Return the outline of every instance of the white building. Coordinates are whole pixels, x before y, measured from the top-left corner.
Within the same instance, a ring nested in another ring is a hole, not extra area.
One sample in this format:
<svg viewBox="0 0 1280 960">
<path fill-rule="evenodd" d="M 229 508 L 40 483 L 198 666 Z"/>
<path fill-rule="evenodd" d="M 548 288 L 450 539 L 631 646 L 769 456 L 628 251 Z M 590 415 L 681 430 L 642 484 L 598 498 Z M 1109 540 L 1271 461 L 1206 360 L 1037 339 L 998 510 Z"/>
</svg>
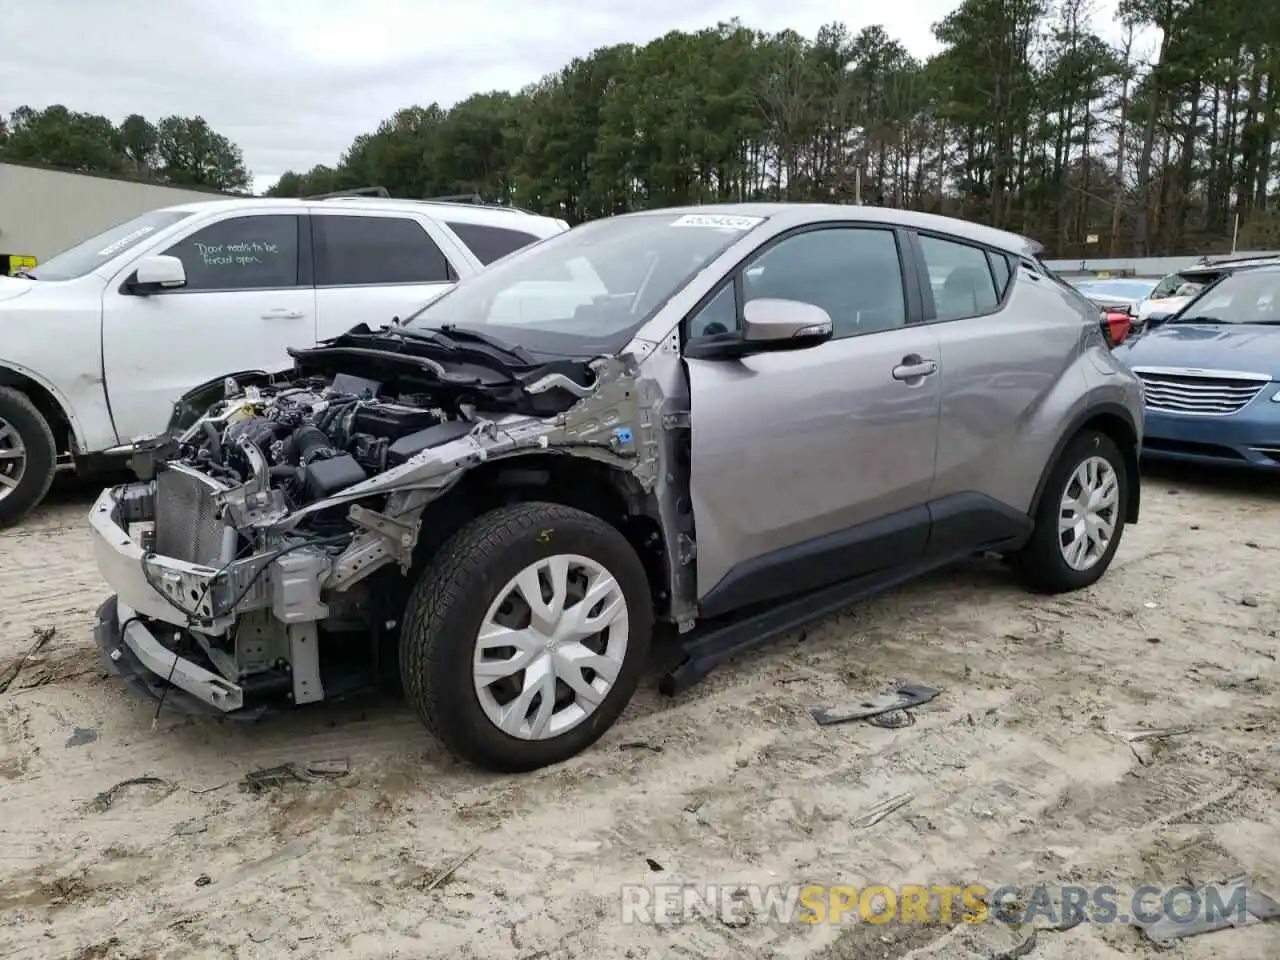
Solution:
<svg viewBox="0 0 1280 960">
<path fill-rule="evenodd" d="M 0 162 L 0 274 L 12 272 L 12 268 L 32 265 L 20 258 L 32 258 L 42 261 L 116 224 L 153 209 L 221 196 L 213 191 L 155 185 L 122 178 L 68 172 L 34 165 Z"/>
</svg>

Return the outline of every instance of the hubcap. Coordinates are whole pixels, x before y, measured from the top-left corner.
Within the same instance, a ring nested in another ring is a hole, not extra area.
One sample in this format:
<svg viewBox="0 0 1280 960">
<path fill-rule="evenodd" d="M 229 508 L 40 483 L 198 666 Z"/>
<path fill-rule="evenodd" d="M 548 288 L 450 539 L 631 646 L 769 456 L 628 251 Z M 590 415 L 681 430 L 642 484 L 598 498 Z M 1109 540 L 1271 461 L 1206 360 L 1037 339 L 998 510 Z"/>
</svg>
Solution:
<svg viewBox="0 0 1280 960">
<path fill-rule="evenodd" d="M 1118 498 L 1119 486 L 1116 472 L 1105 458 L 1094 456 L 1083 461 L 1068 479 L 1060 504 L 1059 541 L 1064 560 L 1073 570 L 1084 571 L 1090 569 L 1104 556 L 1114 536 L 1119 504 Z"/>
<path fill-rule="evenodd" d="M 506 734 L 519 739 L 540 740 L 561 735 L 590 716 L 609 693 L 622 668 L 628 645 L 629 612 L 621 587 L 609 571 L 595 561 L 579 555 L 557 555 L 536 561 L 506 583 L 486 614 L 474 649 L 473 676 L 477 697 L 488 719 Z"/>
<path fill-rule="evenodd" d="M 26 452 L 22 439 L 15 428 L 6 421 L 0 419 L 0 500 L 4 499 L 12 490 L 16 488 L 24 475 L 26 463 Z"/>
</svg>

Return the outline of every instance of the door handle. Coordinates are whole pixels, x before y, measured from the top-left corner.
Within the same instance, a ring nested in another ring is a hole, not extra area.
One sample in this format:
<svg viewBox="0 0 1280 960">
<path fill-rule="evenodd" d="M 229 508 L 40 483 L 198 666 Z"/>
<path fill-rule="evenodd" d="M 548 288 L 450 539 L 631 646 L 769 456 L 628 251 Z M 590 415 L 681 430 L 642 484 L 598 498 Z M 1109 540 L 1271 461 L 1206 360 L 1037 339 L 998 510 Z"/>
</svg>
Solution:
<svg viewBox="0 0 1280 960">
<path fill-rule="evenodd" d="M 935 361 L 921 358 L 917 356 L 904 357 L 902 364 L 893 368 L 891 375 L 895 380 L 906 381 L 924 378 L 937 373 L 938 367 Z"/>
<path fill-rule="evenodd" d="M 262 314 L 261 318 L 265 320 L 288 319 L 301 319 L 306 315 L 302 312 L 298 311 L 291 311 L 283 309 L 275 309 Z"/>
</svg>

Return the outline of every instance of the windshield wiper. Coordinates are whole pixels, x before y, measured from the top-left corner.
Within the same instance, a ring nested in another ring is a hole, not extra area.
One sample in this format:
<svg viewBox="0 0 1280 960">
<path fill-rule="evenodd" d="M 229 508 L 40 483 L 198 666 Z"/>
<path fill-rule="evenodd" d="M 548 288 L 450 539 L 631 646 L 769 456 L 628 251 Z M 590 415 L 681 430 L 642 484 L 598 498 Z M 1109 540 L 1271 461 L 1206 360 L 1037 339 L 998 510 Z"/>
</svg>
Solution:
<svg viewBox="0 0 1280 960">
<path fill-rule="evenodd" d="M 496 337 L 467 328 L 461 328 L 454 324 L 450 323 L 435 327 L 416 326 L 411 328 L 397 327 L 392 330 L 397 334 L 424 339 L 457 350 L 461 345 L 458 341 L 468 341 L 481 345 L 486 348 L 478 352 L 489 354 L 495 354 L 506 361 L 522 365 L 534 365 L 538 362 L 522 347 L 508 343 Z"/>
<path fill-rule="evenodd" d="M 1190 316 L 1177 318 L 1169 322 L 1176 324 L 1187 323 L 1218 324 L 1225 324 L 1231 322 L 1219 318 L 1206 315 L 1194 315 Z"/>
<path fill-rule="evenodd" d="M 484 344 L 494 349 L 502 352 L 522 363 L 535 364 L 536 360 L 521 345 L 513 344 L 487 333 L 468 328 L 462 328 L 452 323 L 442 324 L 438 329 L 453 339 L 469 340 Z"/>
</svg>

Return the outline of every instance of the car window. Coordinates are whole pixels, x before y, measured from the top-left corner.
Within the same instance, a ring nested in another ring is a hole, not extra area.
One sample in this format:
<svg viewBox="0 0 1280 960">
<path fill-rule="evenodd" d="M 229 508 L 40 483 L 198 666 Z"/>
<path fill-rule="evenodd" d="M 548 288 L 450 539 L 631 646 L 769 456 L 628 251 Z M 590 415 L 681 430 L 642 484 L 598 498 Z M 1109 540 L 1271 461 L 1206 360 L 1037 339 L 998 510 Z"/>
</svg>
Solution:
<svg viewBox="0 0 1280 960">
<path fill-rule="evenodd" d="M 298 284 L 298 217 L 290 215 L 257 215 L 232 218 L 215 223 L 198 231 L 167 249 L 164 253 L 182 260 L 186 275 L 186 291 L 206 291 L 285 288 Z"/>
<path fill-rule="evenodd" d="M 733 283 L 728 283 L 700 310 L 689 320 L 688 335 L 691 338 L 727 333 L 739 329 L 736 293 Z"/>
<path fill-rule="evenodd" d="M 787 238 L 762 253 L 743 270 L 743 302 L 765 298 L 793 300 L 821 307 L 831 316 L 834 337 L 841 338 L 901 327 L 907 321 L 899 255 L 894 234 L 885 229 L 840 227 L 808 231 Z"/>
<path fill-rule="evenodd" d="M 1003 254 L 988 250 L 988 258 L 995 281 L 997 296 L 1001 299 L 1007 290 L 1012 274 L 1008 257 Z"/>
<path fill-rule="evenodd" d="M 402 217 L 372 217 L 337 215 L 312 216 L 312 226 L 317 286 L 392 284 L 421 284 L 449 282 L 457 277 L 442 251 L 416 220 Z"/>
<path fill-rule="evenodd" d="M 929 236 L 920 235 L 920 242 L 924 259 L 929 272 L 937 320 L 956 320 L 988 313 L 998 307 L 999 299 L 986 253 L 978 247 Z"/>
<path fill-rule="evenodd" d="M 538 236 L 515 230 L 468 223 L 448 222 L 448 226 L 476 257 L 482 264 L 487 265 L 523 247 L 538 241 Z"/>
<path fill-rule="evenodd" d="M 1208 283 L 1215 276 L 1199 274 L 1190 277 L 1179 272 L 1165 277 L 1156 285 L 1149 295 L 1151 299 L 1163 299 L 1178 296 L 1192 295 Z M 1184 288 L 1192 292 L 1188 293 L 1181 292 Z"/>
</svg>

